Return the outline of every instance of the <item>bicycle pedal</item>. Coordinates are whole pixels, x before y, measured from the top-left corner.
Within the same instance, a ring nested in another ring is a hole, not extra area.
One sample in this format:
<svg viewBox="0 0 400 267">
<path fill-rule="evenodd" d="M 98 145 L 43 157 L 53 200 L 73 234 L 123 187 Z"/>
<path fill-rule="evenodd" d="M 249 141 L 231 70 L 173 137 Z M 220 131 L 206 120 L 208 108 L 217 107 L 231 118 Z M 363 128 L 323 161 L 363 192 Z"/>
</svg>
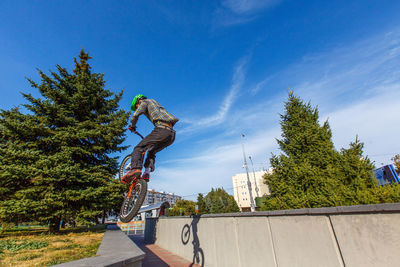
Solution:
<svg viewBox="0 0 400 267">
<path fill-rule="evenodd" d="M 142 176 L 142 180 L 143 179 L 148 182 L 149 182 L 150 174 L 151 173 L 144 172 Z"/>
</svg>

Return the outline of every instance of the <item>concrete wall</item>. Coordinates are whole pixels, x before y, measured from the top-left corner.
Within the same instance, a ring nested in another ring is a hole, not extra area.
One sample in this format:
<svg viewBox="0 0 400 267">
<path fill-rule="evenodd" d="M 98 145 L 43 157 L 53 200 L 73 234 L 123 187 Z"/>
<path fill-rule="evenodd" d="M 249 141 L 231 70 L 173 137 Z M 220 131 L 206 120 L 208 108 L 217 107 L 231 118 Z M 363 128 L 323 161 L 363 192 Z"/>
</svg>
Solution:
<svg viewBox="0 0 400 267">
<path fill-rule="evenodd" d="M 165 217 L 158 220 L 155 227 L 155 243 L 160 246 L 170 251 L 202 266 L 243 266 L 274 266 L 284 267 L 303 266 L 308 267 L 315 266 L 340 267 L 396 266 L 400 266 L 400 203 L 389 204 L 328 208 L 249 213 L 210 215 L 204 215 L 196 217 Z M 190 235 L 187 234 L 190 229 Z"/>
</svg>

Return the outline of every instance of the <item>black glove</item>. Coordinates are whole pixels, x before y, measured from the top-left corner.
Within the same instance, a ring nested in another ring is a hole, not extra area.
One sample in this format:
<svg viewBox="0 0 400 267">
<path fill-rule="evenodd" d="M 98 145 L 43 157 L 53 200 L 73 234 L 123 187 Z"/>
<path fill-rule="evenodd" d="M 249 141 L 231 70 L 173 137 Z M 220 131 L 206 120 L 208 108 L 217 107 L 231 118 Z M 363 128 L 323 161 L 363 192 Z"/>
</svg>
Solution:
<svg viewBox="0 0 400 267">
<path fill-rule="evenodd" d="M 128 127 L 128 131 L 129 130 L 132 132 L 136 132 L 136 126 L 132 126 L 132 125 Z"/>
</svg>

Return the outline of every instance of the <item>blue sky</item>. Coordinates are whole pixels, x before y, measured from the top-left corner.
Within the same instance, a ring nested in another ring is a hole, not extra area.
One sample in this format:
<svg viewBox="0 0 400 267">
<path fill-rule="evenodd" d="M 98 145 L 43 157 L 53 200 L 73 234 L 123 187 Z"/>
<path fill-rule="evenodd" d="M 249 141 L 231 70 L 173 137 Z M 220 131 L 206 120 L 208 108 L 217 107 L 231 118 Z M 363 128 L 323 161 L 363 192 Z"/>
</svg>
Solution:
<svg viewBox="0 0 400 267">
<path fill-rule="evenodd" d="M 176 126 L 177 136 L 175 144 L 158 154 L 156 171 L 151 178 L 150 187 L 194 198 L 198 192 L 206 193 L 213 187 L 232 188 L 231 176 L 242 171 L 241 133 L 245 133 L 246 153 L 252 157 L 255 169 L 268 168 L 271 153 L 279 153 L 275 139 L 280 137 L 279 118 L 289 87 L 299 96 L 319 107 L 321 122 L 328 119 L 333 132 L 333 140 L 337 148 L 347 147 L 357 134 L 365 144 L 365 153 L 378 165 L 391 163 L 391 157 L 400 152 L 398 137 L 400 130 L 400 39 L 400 1 L 300 1 L 266 0 L 172 1 L 14 1 L 2 0 L 0 6 L 0 108 L 5 109 L 24 103 L 20 92 L 38 93 L 30 88 L 24 77 L 39 81 L 36 67 L 48 73 L 56 64 L 73 69 L 73 59 L 83 47 L 93 58 L 91 62 L 94 71 L 104 73 L 108 88 L 114 91 L 126 90 L 120 106 L 128 111 L 132 97 L 139 92 L 157 100 L 181 120 Z M 137 125 L 144 135 L 151 131 L 152 125 L 142 117 Z M 135 145 L 139 139 L 129 133 L 125 144 Z"/>
</svg>

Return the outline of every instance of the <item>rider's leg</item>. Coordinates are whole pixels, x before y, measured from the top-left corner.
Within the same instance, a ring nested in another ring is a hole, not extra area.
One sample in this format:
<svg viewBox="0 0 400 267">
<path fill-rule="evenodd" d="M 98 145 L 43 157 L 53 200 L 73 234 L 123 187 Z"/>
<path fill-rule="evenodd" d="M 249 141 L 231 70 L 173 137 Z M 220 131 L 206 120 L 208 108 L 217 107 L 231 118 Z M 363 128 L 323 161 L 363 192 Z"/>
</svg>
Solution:
<svg viewBox="0 0 400 267">
<path fill-rule="evenodd" d="M 143 165 L 143 161 L 144 155 L 146 151 L 147 147 L 146 143 L 144 143 L 140 142 L 134 149 L 131 155 L 131 169 L 137 169 L 141 170 Z"/>
<path fill-rule="evenodd" d="M 169 138 L 171 131 L 159 127 L 155 127 L 152 132 L 141 141 L 134 149 L 132 153 L 131 162 L 131 169 L 122 179 L 123 182 L 130 182 L 133 178 L 141 176 L 141 170 L 143 166 L 143 159 L 144 153 L 152 147 L 156 147 L 158 144 L 163 143 Z"/>
<path fill-rule="evenodd" d="M 167 129 L 161 128 L 163 131 L 165 138 L 161 141 L 148 149 L 147 154 L 146 160 L 145 161 L 144 166 L 146 169 L 150 169 L 151 172 L 153 172 L 155 168 L 155 163 L 156 153 L 167 147 L 173 143 L 175 139 L 175 131 L 172 131 Z"/>
<path fill-rule="evenodd" d="M 125 183 L 129 183 L 133 180 L 131 179 L 137 178 L 141 176 L 141 172 L 143 161 L 144 155 L 146 151 L 146 143 L 144 143 L 140 142 L 134 149 L 132 153 L 131 160 L 131 168 L 122 178 L 122 182 Z M 144 138 L 142 141 L 145 140 Z"/>
<path fill-rule="evenodd" d="M 149 146 L 151 146 L 152 142 L 152 136 L 153 132 L 147 136 L 137 145 L 135 147 L 131 155 L 131 168 L 122 178 L 122 182 L 125 183 L 129 183 L 133 180 L 131 179 L 137 178 L 141 176 L 141 171 L 143 164 L 144 155 Z"/>
</svg>

